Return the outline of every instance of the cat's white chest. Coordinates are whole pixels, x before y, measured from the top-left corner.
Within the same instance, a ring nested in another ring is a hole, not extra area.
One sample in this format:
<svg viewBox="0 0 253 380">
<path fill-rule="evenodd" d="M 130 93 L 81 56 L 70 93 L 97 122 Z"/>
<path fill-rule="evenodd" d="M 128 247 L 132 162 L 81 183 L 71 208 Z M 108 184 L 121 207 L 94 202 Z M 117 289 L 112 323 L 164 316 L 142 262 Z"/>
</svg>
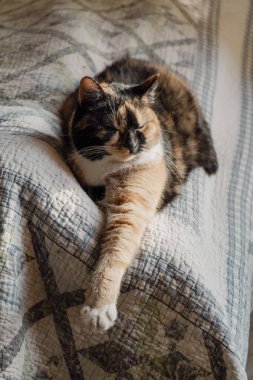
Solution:
<svg viewBox="0 0 253 380">
<path fill-rule="evenodd" d="M 78 175 L 83 183 L 89 186 L 104 186 L 106 177 L 110 174 L 118 170 L 128 168 L 139 165 L 143 165 L 161 158 L 163 154 L 162 144 L 160 142 L 149 150 L 141 153 L 133 159 L 125 162 L 117 162 L 112 156 L 106 155 L 102 159 L 96 160 L 90 160 L 80 155 L 75 158 L 74 163 L 74 167 L 77 166 L 78 170 Z"/>
<path fill-rule="evenodd" d="M 75 160 L 78 167 L 78 173 L 81 177 L 82 181 L 86 184 L 90 186 L 101 186 L 105 185 L 105 179 L 112 171 L 117 170 L 116 164 L 113 161 L 111 157 L 106 155 L 102 158 L 98 160 L 93 160 L 93 161 L 79 155 Z"/>
</svg>

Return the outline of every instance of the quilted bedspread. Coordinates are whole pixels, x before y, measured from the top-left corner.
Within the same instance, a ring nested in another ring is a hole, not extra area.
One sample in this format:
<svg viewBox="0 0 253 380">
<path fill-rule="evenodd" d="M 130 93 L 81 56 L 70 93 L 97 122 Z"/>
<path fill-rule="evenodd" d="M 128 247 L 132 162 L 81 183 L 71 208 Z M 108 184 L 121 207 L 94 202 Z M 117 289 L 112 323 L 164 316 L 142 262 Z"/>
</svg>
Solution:
<svg viewBox="0 0 253 380">
<path fill-rule="evenodd" d="M 86 379 L 175 379 L 182 380 L 205 379 L 246 379 L 245 366 L 247 354 L 253 260 L 252 198 L 253 194 L 253 2 L 249 0 L 118 0 L 42 0 L 0 0 L 0 291 L 0 378 L 8 380 L 27 379 L 81 380 Z M 147 228 L 138 256 L 124 278 L 119 301 L 119 317 L 115 326 L 104 335 L 92 335 L 81 326 L 80 310 L 85 301 L 85 292 L 99 254 L 98 244 L 103 218 L 102 213 L 85 193 L 63 159 L 59 115 L 58 111 L 62 101 L 77 85 L 81 77 L 97 73 L 114 60 L 126 54 L 167 64 L 188 80 L 198 95 L 205 115 L 211 127 L 220 165 L 217 175 L 208 177 L 201 168 L 192 173 L 181 196 L 159 214 Z"/>
</svg>

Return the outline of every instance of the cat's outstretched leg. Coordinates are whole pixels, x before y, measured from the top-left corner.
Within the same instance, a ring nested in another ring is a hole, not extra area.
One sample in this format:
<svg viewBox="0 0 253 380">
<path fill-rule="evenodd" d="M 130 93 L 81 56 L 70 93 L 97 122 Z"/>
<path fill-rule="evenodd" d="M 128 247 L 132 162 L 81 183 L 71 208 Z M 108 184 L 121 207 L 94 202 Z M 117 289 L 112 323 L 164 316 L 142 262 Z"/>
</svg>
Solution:
<svg viewBox="0 0 253 380">
<path fill-rule="evenodd" d="M 91 281 L 90 287 L 86 292 L 86 303 L 81 312 L 84 324 L 90 328 L 100 331 L 104 331 L 113 326 L 117 317 L 117 310 L 116 305 L 122 279 L 128 267 L 132 262 L 135 256 L 138 251 L 143 233 L 147 225 L 153 218 L 161 200 L 167 177 L 167 169 L 161 158 L 154 162 L 128 170 L 123 170 L 112 175 L 108 179 L 106 187 L 106 221 L 103 234 L 101 241 L 101 254 Z"/>
</svg>

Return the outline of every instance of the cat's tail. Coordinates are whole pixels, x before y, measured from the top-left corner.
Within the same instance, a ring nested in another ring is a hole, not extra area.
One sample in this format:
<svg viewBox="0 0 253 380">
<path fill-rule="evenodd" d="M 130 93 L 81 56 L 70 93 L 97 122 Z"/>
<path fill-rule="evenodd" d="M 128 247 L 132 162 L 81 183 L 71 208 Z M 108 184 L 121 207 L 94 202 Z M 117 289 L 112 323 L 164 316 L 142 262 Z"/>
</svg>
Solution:
<svg viewBox="0 0 253 380">
<path fill-rule="evenodd" d="M 214 174 L 217 172 L 218 168 L 218 161 L 216 152 L 214 147 L 213 140 L 211 136 L 210 129 L 207 122 L 204 118 L 201 118 L 199 125 L 197 129 L 197 133 L 199 134 L 198 145 L 198 162 L 199 166 L 203 167 L 207 174 L 209 175 Z"/>
</svg>

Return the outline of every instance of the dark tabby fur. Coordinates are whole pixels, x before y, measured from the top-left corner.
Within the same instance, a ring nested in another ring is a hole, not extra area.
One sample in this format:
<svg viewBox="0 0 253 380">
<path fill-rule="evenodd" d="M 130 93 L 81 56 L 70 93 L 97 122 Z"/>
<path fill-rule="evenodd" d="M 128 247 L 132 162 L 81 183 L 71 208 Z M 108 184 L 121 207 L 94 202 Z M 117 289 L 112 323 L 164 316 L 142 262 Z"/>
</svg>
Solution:
<svg viewBox="0 0 253 380">
<path fill-rule="evenodd" d="M 186 181 L 190 171 L 197 167 L 202 167 L 210 175 L 217 171 L 218 164 L 209 129 L 201 113 L 197 100 L 184 81 L 166 67 L 139 60 L 127 58 L 114 63 L 93 79 L 88 77 L 82 78 L 79 89 L 66 100 L 62 109 L 67 156 L 74 161 L 74 170 L 86 189 L 98 189 L 103 192 L 103 185 L 106 185 L 105 209 L 107 218 L 101 243 L 101 257 L 92 279 L 91 285 L 87 292 L 87 305 L 83 309 L 83 319 L 94 327 L 104 330 L 112 326 L 116 318 L 116 303 L 121 281 L 125 271 L 137 252 L 142 235 L 147 224 L 151 220 L 157 208 L 163 207 L 179 193 L 181 185 Z M 122 167 L 109 173 L 103 181 L 93 177 L 96 173 L 85 173 L 77 158 L 78 154 L 87 163 L 85 167 L 94 168 L 99 171 L 106 157 L 112 157 L 115 161 L 124 162 L 140 155 L 144 152 L 151 152 L 159 140 L 162 145 L 162 156 L 140 164 L 131 161 L 127 168 Z"/>
</svg>

